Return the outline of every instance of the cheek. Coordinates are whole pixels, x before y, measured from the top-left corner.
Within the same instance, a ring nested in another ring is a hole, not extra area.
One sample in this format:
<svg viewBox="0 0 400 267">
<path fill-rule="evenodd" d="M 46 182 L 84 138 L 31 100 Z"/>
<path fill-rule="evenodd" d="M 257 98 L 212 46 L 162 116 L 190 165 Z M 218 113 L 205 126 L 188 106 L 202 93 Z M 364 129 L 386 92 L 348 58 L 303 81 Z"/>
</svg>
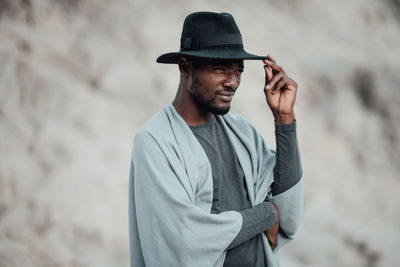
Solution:
<svg viewBox="0 0 400 267">
<path fill-rule="evenodd" d="M 218 77 L 214 75 L 206 75 L 206 77 L 199 76 L 194 78 L 194 82 L 193 82 L 198 90 L 202 91 L 203 94 L 208 95 L 212 95 L 216 92 L 215 91 L 222 87 L 221 85 L 223 80 Z"/>
<path fill-rule="evenodd" d="M 215 91 L 224 87 L 222 86 L 224 79 L 225 78 L 221 75 L 217 75 L 217 74 L 215 75 L 210 75 L 204 80 L 203 84 L 210 90 L 214 92 Z"/>
<path fill-rule="evenodd" d="M 209 91 L 207 87 L 201 78 L 197 76 L 195 76 L 192 78 L 192 82 L 189 88 L 190 88 L 191 93 L 195 95 L 200 96 L 203 98 L 208 98 Z"/>
</svg>

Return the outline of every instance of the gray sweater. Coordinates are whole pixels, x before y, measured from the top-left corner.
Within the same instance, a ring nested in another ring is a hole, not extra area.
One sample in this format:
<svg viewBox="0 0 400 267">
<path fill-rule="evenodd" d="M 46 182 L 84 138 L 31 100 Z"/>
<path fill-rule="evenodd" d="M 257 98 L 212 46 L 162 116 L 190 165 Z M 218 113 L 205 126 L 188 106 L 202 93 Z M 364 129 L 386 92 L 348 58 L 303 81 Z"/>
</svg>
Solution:
<svg viewBox="0 0 400 267">
<path fill-rule="evenodd" d="M 276 218 L 272 207 L 268 200 L 252 208 L 248 198 L 246 186 L 244 180 L 244 175 L 232 145 L 220 122 L 214 118 L 209 123 L 190 127 L 196 137 L 202 146 L 210 162 L 213 175 L 213 194 L 212 213 L 218 213 L 229 210 L 239 211 L 243 218 L 242 228 L 237 236 L 232 242 L 228 248 L 224 264 L 224 266 L 249 266 L 260 267 L 265 266 L 265 261 L 261 234 L 266 230 L 272 227 L 276 222 Z M 285 191 L 297 183 L 301 176 L 301 166 L 296 134 L 296 122 L 288 124 L 275 124 L 275 131 L 277 147 L 276 156 L 276 164 L 274 170 L 274 182 L 271 187 L 271 194 L 277 195 Z"/>
</svg>

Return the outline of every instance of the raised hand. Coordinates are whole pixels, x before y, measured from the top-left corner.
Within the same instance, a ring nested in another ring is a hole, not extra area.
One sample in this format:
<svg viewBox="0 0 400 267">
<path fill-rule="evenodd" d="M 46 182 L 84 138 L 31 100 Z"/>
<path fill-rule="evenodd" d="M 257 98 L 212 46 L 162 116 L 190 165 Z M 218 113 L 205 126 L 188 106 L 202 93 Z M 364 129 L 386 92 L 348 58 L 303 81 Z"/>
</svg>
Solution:
<svg viewBox="0 0 400 267">
<path fill-rule="evenodd" d="M 267 55 L 267 59 L 263 61 L 265 63 L 264 67 L 265 71 L 265 84 L 264 91 L 266 98 L 268 104 L 275 118 L 275 122 L 280 123 L 289 123 L 294 121 L 295 119 L 293 108 L 295 102 L 298 85 L 294 80 L 288 77 L 281 66 L 277 65 L 275 60 L 269 55 Z"/>
</svg>

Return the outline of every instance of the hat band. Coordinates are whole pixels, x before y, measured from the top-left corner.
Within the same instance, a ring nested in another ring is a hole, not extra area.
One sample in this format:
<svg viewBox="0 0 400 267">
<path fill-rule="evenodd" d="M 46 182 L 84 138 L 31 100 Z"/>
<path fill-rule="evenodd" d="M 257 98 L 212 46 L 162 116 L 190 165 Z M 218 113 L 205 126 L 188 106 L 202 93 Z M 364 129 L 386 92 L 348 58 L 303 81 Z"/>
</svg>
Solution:
<svg viewBox="0 0 400 267">
<path fill-rule="evenodd" d="M 242 36 L 239 34 L 224 34 L 222 35 L 212 36 L 200 38 L 182 38 L 181 41 L 181 50 L 194 50 L 212 46 L 233 45 L 243 45 L 242 40 Z"/>
</svg>

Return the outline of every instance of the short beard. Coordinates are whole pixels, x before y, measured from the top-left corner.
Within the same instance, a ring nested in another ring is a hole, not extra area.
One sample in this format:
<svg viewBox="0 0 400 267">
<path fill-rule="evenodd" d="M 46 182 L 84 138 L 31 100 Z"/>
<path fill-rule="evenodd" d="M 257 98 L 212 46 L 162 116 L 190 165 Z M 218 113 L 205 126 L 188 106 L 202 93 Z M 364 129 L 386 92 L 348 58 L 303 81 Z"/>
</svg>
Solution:
<svg viewBox="0 0 400 267">
<path fill-rule="evenodd" d="M 230 109 L 230 106 L 221 108 L 214 105 L 216 98 L 215 94 L 212 99 L 208 100 L 205 99 L 203 93 L 199 92 L 201 91 L 195 90 L 200 87 L 201 87 L 202 84 L 198 80 L 196 77 L 193 77 L 193 82 L 191 86 L 190 95 L 191 97 L 197 105 L 210 112 L 215 115 L 224 115 L 228 113 Z"/>
</svg>

